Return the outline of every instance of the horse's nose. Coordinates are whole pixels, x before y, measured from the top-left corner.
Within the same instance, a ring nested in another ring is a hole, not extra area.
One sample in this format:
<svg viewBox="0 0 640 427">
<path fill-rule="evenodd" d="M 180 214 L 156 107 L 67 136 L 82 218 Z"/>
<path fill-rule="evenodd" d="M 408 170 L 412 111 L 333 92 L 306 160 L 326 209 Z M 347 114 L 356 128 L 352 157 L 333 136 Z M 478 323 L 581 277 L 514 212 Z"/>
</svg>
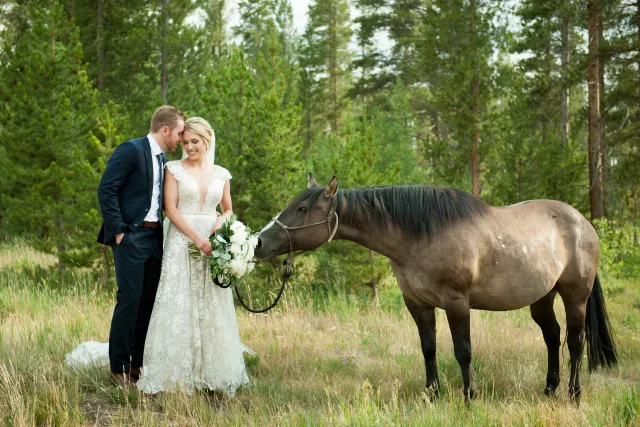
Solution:
<svg viewBox="0 0 640 427">
<path fill-rule="evenodd" d="M 260 237 L 258 237 L 257 246 L 256 244 L 256 249 L 262 248 L 261 247 L 262 241 Z"/>
</svg>

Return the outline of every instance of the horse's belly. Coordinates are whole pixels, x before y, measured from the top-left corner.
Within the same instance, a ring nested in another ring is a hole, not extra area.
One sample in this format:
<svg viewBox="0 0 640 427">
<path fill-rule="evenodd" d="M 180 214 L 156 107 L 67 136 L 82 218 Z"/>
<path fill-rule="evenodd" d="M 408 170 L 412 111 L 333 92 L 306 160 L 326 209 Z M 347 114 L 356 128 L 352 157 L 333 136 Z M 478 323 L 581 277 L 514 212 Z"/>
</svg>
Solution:
<svg viewBox="0 0 640 427">
<path fill-rule="evenodd" d="M 474 309 L 496 311 L 514 310 L 528 306 L 539 300 L 551 291 L 556 282 L 543 278 L 539 278 L 539 280 L 531 281 L 524 281 L 515 279 L 506 281 L 496 280 L 482 287 L 472 287 L 469 298 L 469 302 L 470 308 Z"/>
<path fill-rule="evenodd" d="M 551 291 L 555 284 L 561 272 L 554 260 L 541 254 L 536 257 L 526 257 L 519 254 L 517 257 L 506 256 L 500 257 L 488 268 L 484 268 L 477 282 L 471 287 L 469 299 L 471 308 L 496 311 L 517 309 L 531 305 Z"/>
</svg>

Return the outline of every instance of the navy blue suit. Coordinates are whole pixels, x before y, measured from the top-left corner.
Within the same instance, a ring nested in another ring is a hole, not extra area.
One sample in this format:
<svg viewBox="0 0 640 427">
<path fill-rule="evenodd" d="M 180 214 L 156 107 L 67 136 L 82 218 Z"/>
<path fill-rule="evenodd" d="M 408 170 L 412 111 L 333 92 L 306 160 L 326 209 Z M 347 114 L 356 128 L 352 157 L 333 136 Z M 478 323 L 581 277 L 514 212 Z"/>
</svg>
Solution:
<svg viewBox="0 0 640 427">
<path fill-rule="evenodd" d="M 162 218 L 159 214 L 159 227 L 154 229 L 138 227 L 150 210 L 153 185 L 153 162 L 158 160 L 152 157 L 149 139 L 145 137 L 124 142 L 118 146 L 108 161 L 98 188 L 98 196 L 103 222 L 97 241 L 112 247 L 118 287 L 109 340 L 109 354 L 112 373 L 129 372 L 131 367 L 142 367 L 144 343 L 160 277 L 162 254 Z M 125 233 L 119 245 L 115 240 L 115 236 L 120 233 Z M 166 160 L 163 155 L 163 165 Z"/>
</svg>

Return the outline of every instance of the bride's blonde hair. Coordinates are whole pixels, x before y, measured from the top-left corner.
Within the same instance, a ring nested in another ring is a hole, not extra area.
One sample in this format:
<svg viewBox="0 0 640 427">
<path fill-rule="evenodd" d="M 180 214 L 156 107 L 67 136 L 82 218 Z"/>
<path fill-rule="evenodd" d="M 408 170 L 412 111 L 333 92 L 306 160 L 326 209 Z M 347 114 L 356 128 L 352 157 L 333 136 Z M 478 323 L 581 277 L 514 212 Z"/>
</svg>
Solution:
<svg viewBox="0 0 640 427">
<path fill-rule="evenodd" d="M 211 127 L 207 121 L 200 117 L 191 117 L 185 121 L 185 126 L 184 131 L 189 131 L 194 133 L 202 138 L 207 148 L 210 149 L 213 132 Z"/>
</svg>

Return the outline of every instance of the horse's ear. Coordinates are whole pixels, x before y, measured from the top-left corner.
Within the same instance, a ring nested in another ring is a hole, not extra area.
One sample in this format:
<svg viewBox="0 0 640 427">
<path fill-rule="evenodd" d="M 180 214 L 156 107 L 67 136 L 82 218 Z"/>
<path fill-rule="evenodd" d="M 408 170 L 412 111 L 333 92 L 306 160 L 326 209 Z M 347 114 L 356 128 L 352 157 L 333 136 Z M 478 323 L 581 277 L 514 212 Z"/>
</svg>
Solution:
<svg viewBox="0 0 640 427">
<path fill-rule="evenodd" d="M 327 186 L 324 191 L 324 196 L 329 199 L 334 198 L 338 190 L 338 180 L 336 176 L 333 176 L 332 180 L 330 182 Z"/>
<path fill-rule="evenodd" d="M 308 188 L 311 188 L 318 187 L 318 185 L 313 176 L 311 172 L 309 172 L 308 175 Z"/>
</svg>

